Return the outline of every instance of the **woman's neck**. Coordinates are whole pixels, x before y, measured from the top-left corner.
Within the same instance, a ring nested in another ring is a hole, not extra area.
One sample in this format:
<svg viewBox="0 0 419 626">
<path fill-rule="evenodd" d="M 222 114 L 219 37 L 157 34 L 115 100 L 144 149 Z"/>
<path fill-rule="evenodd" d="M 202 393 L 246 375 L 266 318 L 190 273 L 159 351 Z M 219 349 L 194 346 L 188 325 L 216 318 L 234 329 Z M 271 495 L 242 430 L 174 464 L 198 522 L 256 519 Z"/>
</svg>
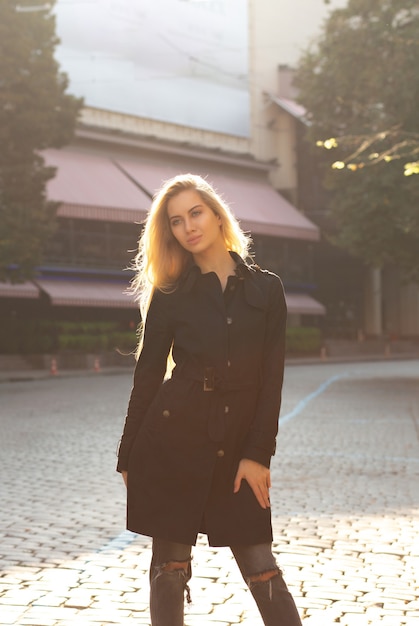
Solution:
<svg viewBox="0 0 419 626">
<path fill-rule="evenodd" d="M 222 251 L 218 250 L 216 254 L 202 254 L 194 255 L 194 260 L 203 274 L 212 272 L 216 273 L 224 290 L 229 276 L 234 274 L 236 264 L 234 260 L 227 249 L 224 247 Z"/>
</svg>

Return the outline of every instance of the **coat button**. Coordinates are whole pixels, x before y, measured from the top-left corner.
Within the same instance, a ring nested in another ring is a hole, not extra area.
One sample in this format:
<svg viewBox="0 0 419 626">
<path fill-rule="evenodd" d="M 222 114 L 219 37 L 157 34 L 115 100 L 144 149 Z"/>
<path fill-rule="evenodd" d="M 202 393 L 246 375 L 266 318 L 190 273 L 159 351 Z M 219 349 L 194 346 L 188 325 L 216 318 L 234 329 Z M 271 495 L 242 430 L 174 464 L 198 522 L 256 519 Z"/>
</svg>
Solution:
<svg viewBox="0 0 419 626">
<path fill-rule="evenodd" d="M 229 413 L 229 407 L 227 404 L 224 408 L 224 412 L 225 414 Z"/>
<path fill-rule="evenodd" d="M 170 411 L 166 409 L 162 412 L 163 417 L 170 417 Z"/>
<path fill-rule="evenodd" d="M 231 367 L 231 362 L 229 359 L 227 362 L 227 367 Z"/>
<path fill-rule="evenodd" d="M 233 321 L 231 317 L 227 317 L 227 321 L 226 319 L 228 325 L 231 325 Z"/>
<path fill-rule="evenodd" d="M 221 449 L 217 451 L 217 457 L 221 458 L 224 457 L 224 453 L 225 454 L 223 449 Z"/>
</svg>

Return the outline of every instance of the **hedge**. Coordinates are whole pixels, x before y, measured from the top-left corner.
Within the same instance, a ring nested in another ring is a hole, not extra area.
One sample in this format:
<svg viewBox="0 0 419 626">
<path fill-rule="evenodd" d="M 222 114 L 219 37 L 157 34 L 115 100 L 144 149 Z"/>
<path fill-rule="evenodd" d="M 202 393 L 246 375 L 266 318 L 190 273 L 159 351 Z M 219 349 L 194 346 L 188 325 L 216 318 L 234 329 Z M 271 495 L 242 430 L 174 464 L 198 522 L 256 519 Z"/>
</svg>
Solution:
<svg viewBox="0 0 419 626">
<path fill-rule="evenodd" d="M 322 335 L 320 329 L 313 327 L 289 327 L 286 331 L 286 352 L 289 354 L 310 354 L 317 353 L 320 351 L 322 344 Z"/>
<path fill-rule="evenodd" d="M 42 354 L 54 352 L 80 352 L 91 353 L 118 350 L 125 353 L 130 353 L 135 349 L 137 341 L 135 330 L 122 330 L 118 322 L 69 322 L 38 321 L 34 322 L 12 324 L 7 328 L 0 327 L 0 354 Z"/>
</svg>

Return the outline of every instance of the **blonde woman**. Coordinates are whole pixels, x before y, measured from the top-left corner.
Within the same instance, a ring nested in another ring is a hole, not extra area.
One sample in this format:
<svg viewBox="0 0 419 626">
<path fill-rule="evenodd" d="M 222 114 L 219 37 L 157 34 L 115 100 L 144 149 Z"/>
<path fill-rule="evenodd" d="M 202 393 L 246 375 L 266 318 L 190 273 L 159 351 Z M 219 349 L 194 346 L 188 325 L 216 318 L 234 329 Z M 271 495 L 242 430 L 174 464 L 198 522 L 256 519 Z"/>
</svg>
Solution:
<svg viewBox="0 0 419 626">
<path fill-rule="evenodd" d="M 199 533 L 206 533 L 210 546 L 229 546 L 254 597 L 266 626 L 298 626 L 302 622 L 271 551 L 272 535 L 269 491 L 271 486 L 269 466 L 275 448 L 283 375 L 286 308 L 282 284 L 277 276 L 245 262 L 250 241 L 223 200 L 203 178 L 188 173 L 169 180 L 154 198 L 139 244 L 133 290 L 137 294 L 144 323 L 132 390 L 119 451 L 118 467 L 127 486 L 127 526 L 130 530 L 153 538 L 153 551 L 150 571 L 150 609 L 152 626 L 184 626 L 184 593 L 190 601 L 188 583 L 191 576 L 191 550 Z M 173 367 L 166 370 L 170 353 Z"/>
</svg>

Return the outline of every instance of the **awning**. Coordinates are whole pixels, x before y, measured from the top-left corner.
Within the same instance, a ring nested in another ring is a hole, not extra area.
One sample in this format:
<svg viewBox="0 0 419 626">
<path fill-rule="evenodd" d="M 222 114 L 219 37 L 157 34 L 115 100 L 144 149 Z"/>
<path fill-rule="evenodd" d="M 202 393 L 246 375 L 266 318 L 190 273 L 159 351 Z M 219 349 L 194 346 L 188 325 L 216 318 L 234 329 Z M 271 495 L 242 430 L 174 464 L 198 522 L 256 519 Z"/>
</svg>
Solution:
<svg viewBox="0 0 419 626">
<path fill-rule="evenodd" d="M 69 149 L 61 150 L 49 149 L 42 152 L 47 165 L 58 168 L 55 177 L 47 182 L 48 199 L 59 202 L 58 215 L 62 217 L 70 217 L 82 219 L 101 220 L 133 223 L 143 220 L 150 205 L 150 198 L 123 174 L 110 159 L 102 156 Z"/>
<path fill-rule="evenodd" d="M 59 306 L 78 306 L 112 308 L 138 308 L 132 297 L 125 294 L 128 284 L 120 282 L 75 280 L 67 280 L 49 279 L 45 278 L 36 281 L 42 291 L 46 293 L 50 298 L 52 304 Z"/>
<path fill-rule="evenodd" d="M 326 315 L 326 310 L 324 306 L 312 297 L 306 294 L 287 293 L 285 294 L 288 311 L 289 314 L 322 315 Z"/>
<path fill-rule="evenodd" d="M 8 283 L 0 282 L 0 297 L 15 298 L 37 299 L 39 296 L 39 290 L 34 284 L 30 282 L 26 282 L 18 284 L 12 284 Z"/>
<path fill-rule="evenodd" d="M 234 171 L 212 171 L 198 161 L 182 166 L 126 158 L 113 161 L 106 157 L 73 149 L 58 150 L 50 149 L 42 152 L 47 164 L 57 168 L 56 176 L 47 183 L 48 198 L 60 203 L 57 215 L 64 217 L 134 223 L 144 219 L 151 202 L 150 197 L 161 187 L 162 182 L 178 174 L 189 171 L 204 176 L 227 201 L 244 229 L 254 233 L 294 239 L 319 240 L 319 229 L 257 173 L 247 168 Z"/>
<path fill-rule="evenodd" d="M 293 117 L 308 125 L 308 122 L 306 118 L 307 112 L 305 108 L 294 100 L 288 98 L 272 95 L 274 94 L 269 94 L 269 96 L 273 102 L 279 106 L 283 110 L 290 114 Z"/>
<path fill-rule="evenodd" d="M 230 206 L 233 212 L 240 221 L 242 228 L 258 234 L 308 240 L 319 240 L 319 229 L 281 195 L 266 181 L 256 177 L 251 171 L 242 170 L 240 174 L 212 172 L 197 163 L 191 165 L 190 171 L 206 178 L 217 190 Z M 185 166 L 180 167 L 123 159 L 118 159 L 118 163 L 127 174 L 152 195 L 161 187 L 163 181 L 167 180 L 180 173 L 185 173 Z"/>
</svg>

